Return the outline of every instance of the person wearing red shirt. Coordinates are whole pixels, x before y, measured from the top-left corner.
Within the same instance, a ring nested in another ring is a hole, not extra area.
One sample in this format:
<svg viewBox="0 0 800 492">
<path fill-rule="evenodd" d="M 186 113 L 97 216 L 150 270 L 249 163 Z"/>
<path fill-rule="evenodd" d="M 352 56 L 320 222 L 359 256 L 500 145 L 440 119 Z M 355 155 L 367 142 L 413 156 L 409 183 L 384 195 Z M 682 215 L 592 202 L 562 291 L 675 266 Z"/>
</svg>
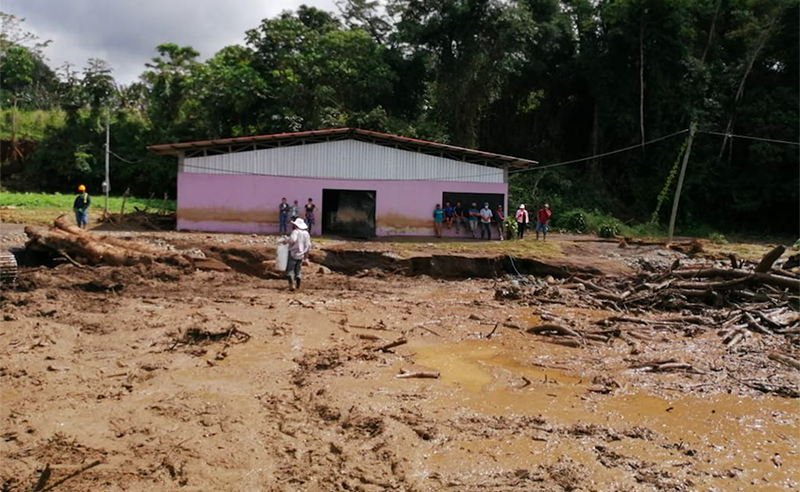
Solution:
<svg viewBox="0 0 800 492">
<path fill-rule="evenodd" d="M 536 238 L 538 241 L 539 237 L 539 233 L 541 232 L 543 236 L 543 240 L 546 241 L 546 237 L 548 228 L 547 224 L 552 214 L 548 204 L 546 202 L 541 210 L 538 211 L 537 222 L 535 226 Z"/>
</svg>

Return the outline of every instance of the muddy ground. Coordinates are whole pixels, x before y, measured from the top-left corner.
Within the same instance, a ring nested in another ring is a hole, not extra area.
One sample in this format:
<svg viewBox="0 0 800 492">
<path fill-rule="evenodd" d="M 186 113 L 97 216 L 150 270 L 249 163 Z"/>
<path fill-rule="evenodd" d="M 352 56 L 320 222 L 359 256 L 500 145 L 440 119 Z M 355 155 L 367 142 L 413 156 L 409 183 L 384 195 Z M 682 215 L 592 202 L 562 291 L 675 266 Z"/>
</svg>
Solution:
<svg viewBox="0 0 800 492">
<path fill-rule="evenodd" d="M 308 268 L 302 291 L 290 293 L 283 282 L 232 271 L 186 271 L 160 264 L 131 267 L 77 267 L 66 262 L 22 268 L 17 286 L 2 290 L 3 323 L 0 332 L 0 481 L 3 490 L 387 491 L 692 491 L 799 490 L 798 400 L 765 394 L 741 382 L 756 377 L 797 383 L 797 371 L 766 362 L 761 352 L 789 342 L 755 334 L 734 350 L 727 350 L 713 326 L 643 331 L 636 360 L 677 358 L 692 365 L 693 371 L 655 373 L 633 368 L 630 346 L 617 342 L 574 348 L 557 345 L 522 330 L 552 316 L 587 324 L 615 313 L 599 309 L 578 308 L 554 294 L 541 301 L 495 299 L 497 287 L 516 281 L 510 277 L 438 279 L 402 271 L 388 272 L 364 259 L 365 270 L 351 267 L 347 274 Z M 652 247 L 618 249 L 612 244 L 562 241 L 560 265 L 600 266 L 603 273 L 627 274 L 643 261 L 669 263 L 681 254 Z M 147 233 L 132 237 L 152 244 L 198 251 L 238 246 L 271 249 L 272 238 Z M 403 371 L 439 372 L 440 379 L 396 378 Z M 357 248 L 392 254 L 392 246 L 361 245 Z M 379 348 L 403 337 L 408 343 L 386 350 Z"/>
</svg>

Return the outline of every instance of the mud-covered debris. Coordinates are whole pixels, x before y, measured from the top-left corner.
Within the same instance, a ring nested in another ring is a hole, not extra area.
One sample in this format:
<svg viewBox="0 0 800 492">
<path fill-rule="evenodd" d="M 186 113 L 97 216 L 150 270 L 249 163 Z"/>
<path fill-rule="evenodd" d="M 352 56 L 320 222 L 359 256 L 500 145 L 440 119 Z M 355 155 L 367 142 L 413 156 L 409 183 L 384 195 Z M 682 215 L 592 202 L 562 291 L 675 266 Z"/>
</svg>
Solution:
<svg viewBox="0 0 800 492">
<path fill-rule="evenodd" d="M 179 340 L 180 344 L 191 345 L 204 345 L 217 342 L 224 342 L 228 344 L 241 343 L 247 342 L 252 337 L 247 333 L 242 331 L 232 326 L 228 328 L 220 330 L 206 330 L 198 327 L 194 327 L 187 329 Z"/>
<path fill-rule="evenodd" d="M 120 293 L 124 291 L 125 287 L 123 284 L 114 282 L 107 279 L 98 279 L 83 283 L 76 284 L 75 287 L 83 291 L 92 293 L 109 292 Z"/>
<path fill-rule="evenodd" d="M 587 468 L 583 465 L 577 462 L 565 455 L 561 455 L 556 463 L 546 467 L 549 477 L 566 492 L 582 489 L 584 481 L 589 474 Z"/>
</svg>

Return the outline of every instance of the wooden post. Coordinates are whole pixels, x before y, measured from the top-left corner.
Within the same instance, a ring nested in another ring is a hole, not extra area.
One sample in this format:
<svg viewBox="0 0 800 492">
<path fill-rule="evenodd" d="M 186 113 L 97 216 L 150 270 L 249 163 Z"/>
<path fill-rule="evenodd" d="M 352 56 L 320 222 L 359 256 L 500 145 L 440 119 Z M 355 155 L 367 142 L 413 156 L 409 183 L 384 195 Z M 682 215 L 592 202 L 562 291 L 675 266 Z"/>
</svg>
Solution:
<svg viewBox="0 0 800 492">
<path fill-rule="evenodd" d="M 668 243 L 672 242 L 679 201 L 685 176 L 686 168 L 687 168 L 694 137 L 697 130 L 697 124 L 693 121 L 690 126 L 690 130 L 686 150 L 683 159 L 676 190 L 670 221 L 668 233 Z"/>
</svg>

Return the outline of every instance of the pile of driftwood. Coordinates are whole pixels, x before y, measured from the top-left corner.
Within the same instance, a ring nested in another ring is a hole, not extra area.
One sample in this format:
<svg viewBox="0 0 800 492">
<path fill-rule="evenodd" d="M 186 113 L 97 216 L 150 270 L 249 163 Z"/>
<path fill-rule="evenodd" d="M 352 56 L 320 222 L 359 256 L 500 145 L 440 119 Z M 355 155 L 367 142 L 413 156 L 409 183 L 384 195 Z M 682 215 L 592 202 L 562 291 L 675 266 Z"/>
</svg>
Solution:
<svg viewBox="0 0 800 492">
<path fill-rule="evenodd" d="M 690 335 L 713 329 L 727 349 L 731 350 L 755 334 L 785 337 L 784 349 L 764 354 L 771 360 L 795 371 L 800 367 L 800 301 L 800 279 L 797 254 L 782 262 L 778 261 L 787 249 L 779 245 L 765 255 L 760 262 L 749 265 L 730 257 L 729 266 L 716 264 L 682 268 L 678 260 L 666 269 L 652 269 L 625 277 L 573 278 L 533 287 L 529 296 L 524 296 L 529 305 L 541 306 L 537 311 L 543 322 L 526 330 L 532 334 L 544 336 L 549 342 L 572 347 L 582 347 L 621 340 L 628 344 L 632 355 L 642 354 L 642 343 L 652 339 L 642 332 L 659 329 L 678 330 Z M 550 313 L 546 307 L 552 303 L 567 304 L 572 307 L 610 310 L 619 313 L 584 325 Z M 692 370 L 691 365 L 670 359 L 635 364 L 630 367 L 653 371 Z M 497 298 L 508 298 L 510 290 L 498 290 Z"/>
<path fill-rule="evenodd" d="M 756 302 L 781 303 L 800 297 L 800 275 L 789 269 L 773 267 L 775 263 L 786 251 L 785 246 L 778 246 L 765 255 L 761 261 L 751 269 L 732 257 L 730 268 L 711 267 L 681 268 L 678 260 L 665 272 L 640 272 L 635 277 L 618 281 L 607 280 L 608 286 L 579 279 L 574 280 L 592 292 L 594 297 L 602 301 L 604 306 L 617 310 L 629 309 L 636 306 L 669 310 L 702 310 L 710 307 L 729 307 L 740 303 Z M 790 258 L 784 265 L 793 263 Z"/>
<path fill-rule="evenodd" d="M 92 265 L 129 266 L 157 262 L 169 264 L 180 267 L 194 267 L 193 259 L 187 256 L 167 251 L 144 244 L 105 236 L 99 236 L 79 228 L 69 222 L 65 214 L 54 221 L 54 227 L 48 230 L 42 230 L 29 226 L 24 229 L 29 239 L 25 246 L 27 250 L 37 252 L 56 253 L 77 266 Z"/>
</svg>

